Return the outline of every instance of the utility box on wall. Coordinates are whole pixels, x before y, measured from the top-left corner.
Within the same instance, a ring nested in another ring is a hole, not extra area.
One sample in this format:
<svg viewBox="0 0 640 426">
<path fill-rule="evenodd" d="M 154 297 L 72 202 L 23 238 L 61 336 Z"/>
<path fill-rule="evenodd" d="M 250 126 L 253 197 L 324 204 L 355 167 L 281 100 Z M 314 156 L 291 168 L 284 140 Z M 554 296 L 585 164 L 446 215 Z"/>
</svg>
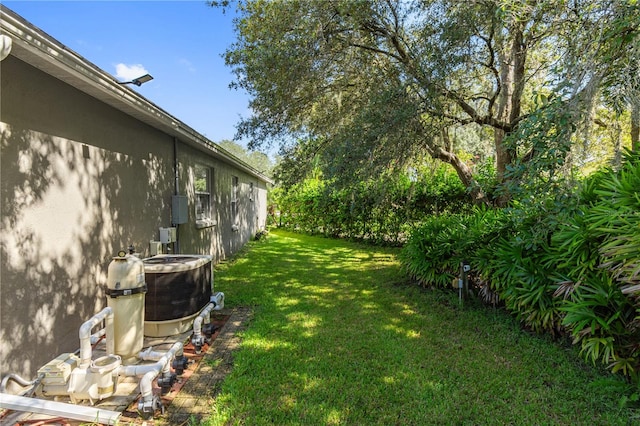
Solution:
<svg viewBox="0 0 640 426">
<path fill-rule="evenodd" d="M 174 225 L 183 224 L 188 222 L 188 201 L 186 196 L 182 195 L 172 195 L 172 224 Z"/>
<path fill-rule="evenodd" d="M 160 241 L 156 241 L 152 240 L 149 242 L 150 252 L 150 256 L 155 256 L 163 253 L 162 244 Z"/>
<path fill-rule="evenodd" d="M 177 234 L 176 229 L 175 227 L 171 227 L 167 228 L 159 228 L 159 237 L 161 243 L 163 244 L 167 244 L 171 243 L 176 242 L 177 238 Z"/>
</svg>

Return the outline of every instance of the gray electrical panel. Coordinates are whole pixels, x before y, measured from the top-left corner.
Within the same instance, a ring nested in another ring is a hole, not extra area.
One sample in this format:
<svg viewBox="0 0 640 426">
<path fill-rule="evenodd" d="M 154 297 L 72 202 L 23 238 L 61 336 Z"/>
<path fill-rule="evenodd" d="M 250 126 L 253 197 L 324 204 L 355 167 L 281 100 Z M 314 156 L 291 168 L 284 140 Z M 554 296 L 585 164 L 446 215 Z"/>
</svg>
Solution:
<svg viewBox="0 0 640 426">
<path fill-rule="evenodd" d="M 172 195 L 172 224 L 174 225 L 183 224 L 188 222 L 188 201 L 186 196 L 182 195 Z"/>
</svg>

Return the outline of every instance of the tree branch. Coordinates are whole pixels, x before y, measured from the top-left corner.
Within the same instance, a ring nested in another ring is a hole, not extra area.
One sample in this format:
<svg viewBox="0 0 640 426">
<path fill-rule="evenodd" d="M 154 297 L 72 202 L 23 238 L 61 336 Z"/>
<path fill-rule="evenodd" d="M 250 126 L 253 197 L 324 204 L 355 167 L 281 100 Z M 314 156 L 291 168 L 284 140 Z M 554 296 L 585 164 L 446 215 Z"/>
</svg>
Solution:
<svg viewBox="0 0 640 426">
<path fill-rule="evenodd" d="M 474 122 L 481 125 L 488 125 L 495 128 L 500 129 L 506 132 L 511 132 L 513 129 L 513 124 L 501 121 L 490 115 L 480 116 L 476 109 L 474 108 L 458 95 L 454 92 L 447 89 L 441 89 L 441 94 L 447 98 L 455 102 L 470 118 L 470 122 Z"/>
<path fill-rule="evenodd" d="M 487 115 L 491 115 L 496 101 L 502 89 L 502 87 L 499 72 L 496 66 L 496 54 L 492 42 L 494 37 L 495 31 L 495 16 L 491 22 L 490 37 L 485 39 L 486 46 L 489 52 L 489 63 L 487 64 L 490 71 L 493 73 L 496 86 L 496 89 L 493 94 L 489 102 L 487 109 Z"/>
<path fill-rule="evenodd" d="M 401 62 L 402 62 L 402 58 L 398 56 L 391 52 L 375 47 L 352 42 L 349 42 L 348 46 L 358 48 L 381 54 L 387 56 L 391 57 Z"/>
<path fill-rule="evenodd" d="M 601 127 L 606 129 L 608 126 L 605 122 L 598 118 L 594 118 L 593 121 L 595 124 Z"/>
</svg>

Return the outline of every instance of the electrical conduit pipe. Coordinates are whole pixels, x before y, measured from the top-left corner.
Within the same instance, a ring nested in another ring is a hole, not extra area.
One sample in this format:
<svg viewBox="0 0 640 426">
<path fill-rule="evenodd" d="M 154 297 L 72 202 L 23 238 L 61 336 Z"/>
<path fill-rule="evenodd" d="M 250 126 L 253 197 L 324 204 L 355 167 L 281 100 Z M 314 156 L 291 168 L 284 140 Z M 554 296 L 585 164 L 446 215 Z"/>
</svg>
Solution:
<svg viewBox="0 0 640 426">
<path fill-rule="evenodd" d="M 0 392 L 5 392 L 6 388 L 6 386 L 10 380 L 12 380 L 19 384 L 19 385 L 23 387 L 30 386 L 34 385 L 37 381 L 37 379 L 36 379 L 32 381 L 27 380 L 16 374 L 10 374 L 6 376 L 5 376 L 1 382 L 0 385 Z"/>
</svg>

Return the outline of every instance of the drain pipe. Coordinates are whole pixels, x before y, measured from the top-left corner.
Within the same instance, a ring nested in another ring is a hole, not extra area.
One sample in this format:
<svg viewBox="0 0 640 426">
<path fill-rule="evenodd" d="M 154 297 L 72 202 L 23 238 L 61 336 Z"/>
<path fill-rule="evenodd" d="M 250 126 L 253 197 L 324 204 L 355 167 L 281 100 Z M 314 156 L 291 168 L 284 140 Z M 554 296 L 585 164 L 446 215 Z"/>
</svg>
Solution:
<svg viewBox="0 0 640 426">
<path fill-rule="evenodd" d="M 138 409 L 144 418 L 150 418 L 158 407 L 162 409 L 162 405 L 159 399 L 153 395 L 152 388 L 152 382 L 162 371 L 162 377 L 158 379 L 158 384 L 164 391 L 169 389 L 175 381 L 175 376 L 170 373 L 171 361 L 176 355 L 182 353 L 183 346 L 181 342 L 175 342 L 168 351 L 163 354 L 154 364 L 142 365 L 129 365 L 119 367 L 117 374 L 120 376 L 143 376 L 139 383 L 141 394 L 141 398 L 138 404 Z M 150 351 L 147 355 L 155 357 L 158 354 Z"/>
<path fill-rule="evenodd" d="M 80 362 L 79 367 L 86 368 L 90 366 L 92 358 L 91 331 L 95 326 L 100 324 L 104 319 L 107 339 L 106 346 L 108 356 L 114 354 L 114 342 L 113 337 L 114 333 L 113 310 L 111 307 L 107 307 L 82 324 L 79 330 L 80 348 Z"/>
<path fill-rule="evenodd" d="M 177 151 L 178 139 L 174 135 L 173 140 L 173 157 L 174 179 L 174 191 L 175 195 L 179 195 L 179 177 L 178 162 Z"/>
<path fill-rule="evenodd" d="M 120 417 L 122 413 L 95 407 L 83 406 L 60 402 L 31 398 L 4 393 L 0 393 L 0 408 L 4 409 L 34 413 L 83 421 L 88 422 L 109 425 L 117 425 Z"/>
</svg>

